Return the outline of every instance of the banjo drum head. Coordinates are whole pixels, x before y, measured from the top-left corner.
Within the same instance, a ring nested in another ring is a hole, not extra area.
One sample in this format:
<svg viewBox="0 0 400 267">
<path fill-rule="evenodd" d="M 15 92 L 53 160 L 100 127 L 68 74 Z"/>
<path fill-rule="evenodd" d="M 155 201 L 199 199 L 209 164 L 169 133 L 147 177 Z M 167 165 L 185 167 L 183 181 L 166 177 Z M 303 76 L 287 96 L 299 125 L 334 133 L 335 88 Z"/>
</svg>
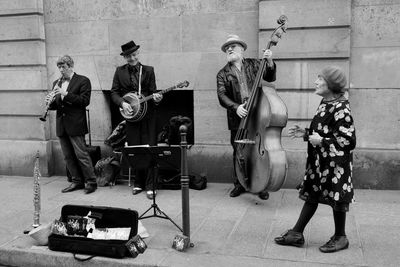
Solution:
<svg viewBox="0 0 400 267">
<path fill-rule="evenodd" d="M 125 95 L 124 94 L 123 98 L 125 101 L 131 105 L 133 112 L 130 114 L 126 114 L 122 108 L 120 108 L 121 114 L 124 118 L 129 120 L 137 116 L 137 115 L 140 110 L 140 101 L 139 96 L 134 93 L 129 93 Z"/>
</svg>

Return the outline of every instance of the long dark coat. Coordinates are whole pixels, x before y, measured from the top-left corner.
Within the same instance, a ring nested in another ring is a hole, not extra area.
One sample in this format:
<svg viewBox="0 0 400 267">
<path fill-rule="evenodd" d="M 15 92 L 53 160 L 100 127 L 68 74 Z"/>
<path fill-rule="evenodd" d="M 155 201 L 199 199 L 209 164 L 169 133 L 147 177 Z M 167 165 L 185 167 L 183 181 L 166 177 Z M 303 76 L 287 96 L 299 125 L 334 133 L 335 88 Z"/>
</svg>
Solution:
<svg viewBox="0 0 400 267">
<path fill-rule="evenodd" d="M 135 145 L 146 144 L 155 145 L 157 135 L 156 130 L 155 105 L 151 99 L 148 103 L 148 109 L 144 118 L 138 122 L 131 122 L 127 121 L 126 127 L 127 135 L 127 140 L 129 145 Z M 117 68 L 114 75 L 111 91 L 111 100 L 119 107 L 121 107 L 123 101 L 124 101 L 122 97 L 129 92 L 138 92 L 139 87 L 137 82 L 139 75 L 138 71 L 134 72 L 136 79 L 132 80 L 130 74 L 128 67 L 128 63 Z M 157 89 L 156 85 L 154 69 L 152 66 L 140 65 L 142 66 L 141 89 L 141 95 L 147 96 L 155 93 Z"/>
<path fill-rule="evenodd" d="M 308 153 L 305 176 L 303 181 L 300 186 L 300 198 L 307 201 L 317 202 L 331 205 L 334 208 L 344 206 L 348 208 L 348 204 L 352 202 L 354 194 L 352 180 L 353 158 L 353 150 L 356 145 L 356 137 L 354 124 L 348 100 L 344 99 L 327 102 L 322 101 L 319 106 L 315 115 L 310 125 L 309 134 L 316 131 L 322 138 L 322 145 L 314 147 L 308 142 Z"/>
</svg>

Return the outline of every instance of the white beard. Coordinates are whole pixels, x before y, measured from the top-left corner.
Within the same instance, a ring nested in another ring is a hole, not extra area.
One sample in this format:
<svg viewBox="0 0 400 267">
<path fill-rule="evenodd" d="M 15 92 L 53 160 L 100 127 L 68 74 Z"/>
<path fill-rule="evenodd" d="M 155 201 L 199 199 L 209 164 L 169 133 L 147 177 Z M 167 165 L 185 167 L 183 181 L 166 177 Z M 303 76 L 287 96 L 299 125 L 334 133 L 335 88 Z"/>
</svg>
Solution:
<svg viewBox="0 0 400 267">
<path fill-rule="evenodd" d="M 227 54 L 227 61 L 230 63 L 236 62 L 242 60 L 243 58 L 242 56 L 236 53 L 231 53 L 233 54 Z"/>
</svg>

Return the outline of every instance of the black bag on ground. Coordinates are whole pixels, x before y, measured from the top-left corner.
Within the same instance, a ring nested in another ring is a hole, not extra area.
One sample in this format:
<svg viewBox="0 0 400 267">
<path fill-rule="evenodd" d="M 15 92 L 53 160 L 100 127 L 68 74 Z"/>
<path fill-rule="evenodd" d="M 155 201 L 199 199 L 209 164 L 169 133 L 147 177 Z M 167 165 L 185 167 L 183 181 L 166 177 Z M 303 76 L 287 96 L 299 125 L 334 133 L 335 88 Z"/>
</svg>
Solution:
<svg viewBox="0 0 400 267">
<path fill-rule="evenodd" d="M 51 234 L 48 239 L 48 246 L 50 250 L 60 251 L 99 256 L 103 256 L 115 258 L 120 258 L 132 256 L 126 247 L 126 243 L 137 234 L 138 228 L 138 213 L 134 210 L 118 208 L 97 206 L 69 205 L 62 206 L 60 221 L 67 222 L 67 218 L 72 215 L 81 216 L 86 216 L 90 211 L 98 217 L 95 222 L 95 228 L 112 228 L 127 227 L 131 228 L 128 240 L 97 240 L 89 238 L 76 236 L 68 236 L 55 234 Z"/>
<path fill-rule="evenodd" d="M 162 189 L 166 189 L 177 190 L 181 189 L 181 175 L 179 170 L 159 170 L 158 180 L 159 182 L 159 188 Z M 202 190 L 206 188 L 207 186 L 207 180 L 206 175 L 202 174 L 198 176 L 194 175 L 189 175 L 189 188 L 191 189 L 198 190 Z"/>
<path fill-rule="evenodd" d="M 207 179 L 205 175 L 203 174 L 202 174 L 198 176 L 192 175 L 190 175 L 190 177 L 189 188 L 197 190 L 202 190 L 206 188 L 207 186 Z"/>
<path fill-rule="evenodd" d="M 94 168 L 95 174 L 96 174 L 96 178 L 97 186 L 115 185 L 116 176 L 118 173 L 120 169 L 120 164 L 118 160 L 113 156 L 109 156 L 109 157 L 98 160 Z"/>
</svg>

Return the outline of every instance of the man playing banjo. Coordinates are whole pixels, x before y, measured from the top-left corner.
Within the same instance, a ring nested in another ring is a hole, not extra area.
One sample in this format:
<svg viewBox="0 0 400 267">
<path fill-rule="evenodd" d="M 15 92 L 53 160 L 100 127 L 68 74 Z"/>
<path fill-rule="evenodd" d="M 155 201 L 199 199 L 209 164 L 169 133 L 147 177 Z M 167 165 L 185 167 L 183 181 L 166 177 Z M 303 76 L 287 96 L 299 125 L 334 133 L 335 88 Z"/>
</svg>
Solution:
<svg viewBox="0 0 400 267">
<path fill-rule="evenodd" d="M 119 55 L 123 56 L 127 63 L 117 68 L 114 75 L 111 91 L 111 97 L 113 102 L 119 107 L 124 116 L 127 120 L 126 125 L 127 141 L 129 146 L 138 145 L 145 145 L 147 144 L 151 146 L 156 145 L 156 120 L 154 106 L 162 100 L 162 94 L 156 93 L 156 85 L 154 67 L 143 65 L 139 62 L 139 50 L 140 46 L 136 45 L 133 40 L 121 46 L 122 51 Z M 152 170 L 136 170 L 135 171 L 134 187 L 131 193 L 135 195 L 139 193 L 144 189 L 147 191 L 147 197 L 152 200 L 153 196 L 153 178 L 154 174 Z M 130 116 L 134 116 L 137 111 L 122 97 L 129 93 L 134 93 L 138 95 L 146 96 L 153 95 L 153 101 L 149 101 L 146 112 L 140 120 L 129 119 Z"/>
</svg>

